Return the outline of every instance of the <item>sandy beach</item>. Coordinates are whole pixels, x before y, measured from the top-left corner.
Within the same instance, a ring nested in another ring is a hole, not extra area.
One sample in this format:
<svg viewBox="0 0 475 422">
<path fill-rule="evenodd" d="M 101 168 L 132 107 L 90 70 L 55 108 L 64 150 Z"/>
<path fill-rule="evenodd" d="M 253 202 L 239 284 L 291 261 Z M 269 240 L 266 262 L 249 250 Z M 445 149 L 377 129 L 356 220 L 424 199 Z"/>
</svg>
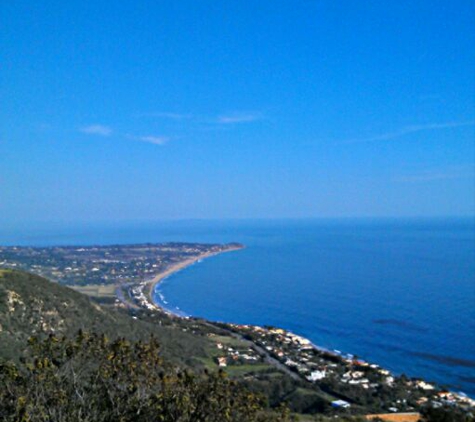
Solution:
<svg viewBox="0 0 475 422">
<path fill-rule="evenodd" d="M 172 274 L 182 270 L 187 267 L 188 267 L 201 260 L 224 253 L 239 250 L 244 248 L 242 247 L 229 247 L 229 248 L 215 252 L 207 252 L 185 260 L 170 266 L 165 270 L 157 274 L 151 279 L 148 281 L 147 292 L 147 296 L 151 302 L 157 306 L 153 299 L 153 293 L 155 286 L 161 282 L 164 279 Z"/>
</svg>

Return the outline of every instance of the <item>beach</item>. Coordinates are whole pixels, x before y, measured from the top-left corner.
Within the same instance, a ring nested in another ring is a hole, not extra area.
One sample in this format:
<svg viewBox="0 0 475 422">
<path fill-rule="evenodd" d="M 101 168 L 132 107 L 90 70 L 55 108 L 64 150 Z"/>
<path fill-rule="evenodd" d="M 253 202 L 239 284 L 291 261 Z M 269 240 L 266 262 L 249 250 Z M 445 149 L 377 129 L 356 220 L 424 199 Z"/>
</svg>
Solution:
<svg viewBox="0 0 475 422">
<path fill-rule="evenodd" d="M 475 359 L 473 343 L 473 305 L 474 290 L 473 285 L 474 263 L 472 250 L 474 231 L 466 220 L 449 221 L 420 221 L 335 223 L 331 222 L 247 223 L 223 228 L 210 225 L 208 237 L 197 237 L 201 242 L 219 242 L 216 232 L 223 232 L 221 243 L 233 239 L 248 246 L 240 253 L 209 261 L 193 270 L 181 272 L 159 287 L 154 294 L 157 303 L 182 315 L 188 315 L 209 320 L 262 326 L 269 325 L 283 328 L 303 336 L 325 349 L 349 352 L 399 374 L 422 377 L 474 396 L 473 372 Z M 158 292 L 167 299 L 166 305 L 160 302 Z M 457 288 L 447 290 L 447 279 Z"/>
<path fill-rule="evenodd" d="M 153 297 L 153 293 L 157 285 L 162 281 L 169 276 L 186 268 L 204 259 L 224 253 L 239 250 L 244 248 L 244 246 L 230 246 L 225 249 L 213 252 L 207 252 L 176 263 L 170 266 L 163 271 L 157 273 L 154 277 L 147 281 L 147 296 L 151 303 L 158 307 Z"/>
</svg>

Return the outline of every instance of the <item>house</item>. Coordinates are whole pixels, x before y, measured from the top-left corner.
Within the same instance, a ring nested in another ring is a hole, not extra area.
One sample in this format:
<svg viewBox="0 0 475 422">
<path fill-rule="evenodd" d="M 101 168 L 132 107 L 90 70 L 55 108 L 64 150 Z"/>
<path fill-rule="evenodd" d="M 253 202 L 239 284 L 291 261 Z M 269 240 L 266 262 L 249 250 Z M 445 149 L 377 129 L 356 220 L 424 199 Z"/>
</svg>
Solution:
<svg viewBox="0 0 475 422">
<path fill-rule="evenodd" d="M 326 371 L 324 370 L 320 371 L 318 370 L 316 371 L 312 371 L 308 377 L 307 375 L 307 380 L 311 382 L 314 382 L 322 379 L 325 378 L 326 374 Z"/>
<path fill-rule="evenodd" d="M 385 380 L 385 383 L 390 386 L 394 383 L 394 377 L 390 376 L 387 376 Z"/>
<path fill-rule="evenodd" d="M 417 387 L 418 387 L 424 390 L 434 390 L 435 387 L 434 386 L 430 384 L 425 382 L 425 381 L 420 380 L 416 382 Z"/>
<path fill-rule="evenodd" d="M 331 403 L 331 405 L 332 407 L 337 408 L 349 408 L 351 404 L 344 400 L 336 400 Z"/>
</svg>

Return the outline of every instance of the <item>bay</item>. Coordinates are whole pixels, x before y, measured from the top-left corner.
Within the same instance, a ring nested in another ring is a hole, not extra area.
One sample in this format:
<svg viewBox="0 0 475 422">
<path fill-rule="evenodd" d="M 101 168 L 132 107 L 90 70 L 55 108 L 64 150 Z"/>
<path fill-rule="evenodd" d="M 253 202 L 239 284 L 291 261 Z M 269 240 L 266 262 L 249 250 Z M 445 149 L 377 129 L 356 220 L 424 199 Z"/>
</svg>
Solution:
<svg viewBox="0 0 475 422">
<path fill-rule="evenodd" d="M 381 365 L 399 374 L 422 377 L 475 396 L 475 231 L 470 221 L 411 221 L 350 222 L 318 221 L 294 222 L 256 222 L 235 226 L 221 241 L 235 240 L 246 244 L 246 249 L 214 257 L 170 277 L 157 287 L 156 293 L 165 299 L 172 310 L 213 320 L 250 324 L 279 326 L 305 336 L 320 346 L 358 355 L 362 358 Z"/>
<path fill-rule="evenodd" d="M 320 346 L 353 354 L 399 373 L 420 377 L 475 396 L 475 225 L 473 219 L 358 220 L 204 220 L 81 224 L 41 224 L 26 227 L 0 228 L 0 243 L 4 245 L 82 245 L 182 241 L 215 243 L 240 242 L 246 245 L 245 249 L 212 257 L 171 276 L 158 286 L 154 296 L 159 303 L 161 295 L 171 310 L 215 320 L 282 327 L 307 337 Z"/>
</svg>

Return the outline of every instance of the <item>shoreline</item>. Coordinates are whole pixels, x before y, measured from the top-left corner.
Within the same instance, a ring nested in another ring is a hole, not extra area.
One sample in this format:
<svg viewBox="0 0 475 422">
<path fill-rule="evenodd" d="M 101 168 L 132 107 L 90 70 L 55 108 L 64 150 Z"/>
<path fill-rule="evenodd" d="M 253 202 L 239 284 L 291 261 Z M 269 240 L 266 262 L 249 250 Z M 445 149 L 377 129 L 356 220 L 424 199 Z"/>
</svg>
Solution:
<svg viewBox="0 0 475 422">
<path fill-rule="evenodd" d="M 163 271 L 157 274 L 152 278 L 146 281 L 147 287 L 146 296 L 152 304 L 160 309 L 164 312 L 168 313 L 180 318 L 183 318 L 183 316 L 175 313 L 170 310 L 163 307 L 155 302 L 153 295 L 156 286 L 162 282 L 163 280 L 171 275 L 191 266 L 197 262 L 207 258 L 229 252 L 240 250 L 245 248 L 245 246 L 231 246 L 231 247 L 215 252 L 206 252 L 194 257 L 185 260 L 172 265 Z"/>
<path fill-rule="evenodd" d="M 154 295 L 155 287 L 168 277 L 204 259 L 224 253 L 236 251 L 246 247 L 242 245 L 240 246 L 232 246 L 226 249 L 213 252 L 206 252 L 194 257 L 185 260 L 172 265 L 163 271 L 157 274 L 150 279 L 145 281 L 145 296 L 152 306 L 156 309 L 170 316 L 181 319 L 185 319 L 194 318 L 194 316 L 176 312 L 163 306 L 154 300 Z M 325 348 L 314 343 L 310 340 L 289 330 L 277 327 L 273 327 L 274 330 L 282 331 L 294 338 L 296 338 L 303 342 L 302 344 L 308 344 L 314 349 L 320 352 L 337 357 L 344 360 L 355 361 L 355 356 L 350 353 L 332 349 Z M 427 382 L 421 377 L 415 376 L 412 379 L 420 382 L 424 391 L 438 390 L 445 391 L 438 382 L 431 381 Z M 362 362 L 362 366 L 374 366 L 387 373 L 391 379 L 392 375 L 399 378 L 400 374 L 394 373 L 377 364 L 371 363 L 365 360 L 358 360 L 358 362 Z M 450 394 L 462 400 L 467 399 L 473 403 L 474 399 L 471 396 L 461 392 L 455 392 L 454 389 L 446 389 Z M 209 321 L 212 323 L 220 323 L 238 327 L 251 327 L 255 329 L 261 329 L 261 327 L 254 325 L 247 325 L 235 324 L 222 321 Z"/>
</svg>

